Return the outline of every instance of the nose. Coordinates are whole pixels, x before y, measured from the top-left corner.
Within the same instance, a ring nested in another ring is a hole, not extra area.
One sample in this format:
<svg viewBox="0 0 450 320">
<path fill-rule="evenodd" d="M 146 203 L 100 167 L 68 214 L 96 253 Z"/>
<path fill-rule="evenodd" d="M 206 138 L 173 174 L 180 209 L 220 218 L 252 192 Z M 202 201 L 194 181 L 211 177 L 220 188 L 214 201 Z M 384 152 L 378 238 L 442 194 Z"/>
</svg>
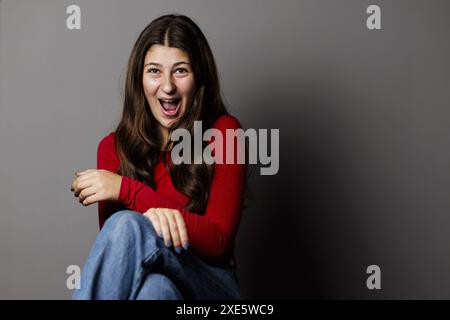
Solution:
<svg viewBox="0 0 450 320">
<path fill-rule="evenodd" d="M 174 92 L 176 87 L 173 81 L 173 78 L 171 74 L 164 76 L 163 82 L 161 87 L 163 92 L 166 94 L 170 94 Z"/>
</svg>

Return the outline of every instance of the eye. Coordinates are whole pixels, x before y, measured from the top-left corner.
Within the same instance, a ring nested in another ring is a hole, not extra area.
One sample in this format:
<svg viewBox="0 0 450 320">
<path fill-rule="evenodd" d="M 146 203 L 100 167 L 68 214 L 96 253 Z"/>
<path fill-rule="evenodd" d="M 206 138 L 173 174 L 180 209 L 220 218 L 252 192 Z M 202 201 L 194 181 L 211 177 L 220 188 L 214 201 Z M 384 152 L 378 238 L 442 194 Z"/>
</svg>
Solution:
<svg viewBox="0 0 450 320">
<path fill-rule="evenodd" d="M 181 74 L 179 73 L 185 73 L 189 71 L 185 68 L 177 68 L 175 71 L 175 73 Z"/>
<path fill-rule="evenodd" d="M 146 71 L 149 73 L 159 73 L 159 70 L 155 68 L 151 68 Z"/>
</svg>

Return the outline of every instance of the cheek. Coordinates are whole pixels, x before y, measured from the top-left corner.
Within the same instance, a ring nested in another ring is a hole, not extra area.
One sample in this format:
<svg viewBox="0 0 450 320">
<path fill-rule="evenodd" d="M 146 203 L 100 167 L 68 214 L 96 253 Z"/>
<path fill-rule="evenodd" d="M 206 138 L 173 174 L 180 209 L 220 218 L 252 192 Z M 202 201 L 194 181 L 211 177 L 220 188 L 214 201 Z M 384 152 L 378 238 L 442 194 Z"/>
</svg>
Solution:
<svg viewBox="0 0 450 320">
<path fill-rule="evenodd" d="M 179 79 L 179 81 L 177 84 L 178 90 L 181 95 L 186 96 L 190 96 L 193 94 L 195 87 L 195 85 L 193 79 L 185 78 L 183 79 Z"/>
<path fill-rule="evenodd" d="M 159 85 L 158 81 L 151 79 L 144 79 L 143 81 L 143 85 L 144 91 L 148 99 L 154 96 L 155 96 L 158 89 Z"/>
</svg>

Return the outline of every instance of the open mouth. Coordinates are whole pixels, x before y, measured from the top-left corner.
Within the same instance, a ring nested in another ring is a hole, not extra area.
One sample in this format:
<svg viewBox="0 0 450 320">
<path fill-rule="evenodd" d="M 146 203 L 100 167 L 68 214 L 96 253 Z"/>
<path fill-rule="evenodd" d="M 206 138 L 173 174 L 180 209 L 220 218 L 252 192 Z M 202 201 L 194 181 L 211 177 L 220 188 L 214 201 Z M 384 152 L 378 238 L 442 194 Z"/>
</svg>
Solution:
<svg viewBox="0 0 450 320">
<path fill-rule="evenodd" d="M 158 99 L 159 103 L 160 103 L 161 109 L 166 116 L 170 116 L 171 117 L 176 116 L 180 108 L 181 102 L 180 104 L 181 99 L 180 98 L 176 98 L 174 99 Z"/>
</svg>

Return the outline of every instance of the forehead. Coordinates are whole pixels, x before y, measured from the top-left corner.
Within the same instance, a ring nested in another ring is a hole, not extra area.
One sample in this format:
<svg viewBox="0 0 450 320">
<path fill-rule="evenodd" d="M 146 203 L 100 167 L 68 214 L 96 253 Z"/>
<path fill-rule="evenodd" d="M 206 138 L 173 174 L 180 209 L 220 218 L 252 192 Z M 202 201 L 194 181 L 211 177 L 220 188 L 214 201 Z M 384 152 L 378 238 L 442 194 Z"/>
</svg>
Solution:
<svg viewBox="0 0 450 320">
<path fill-rule="evenodd" d="M 157 63 L 164 65 L 171 65 L 180 61 L 190 62 L 188 54 L 185 51 L 178 48 L 171 47 L 155 44 L 150 47 L 146 54 L 144 64 L 152 62 Z"/>
</svg>

